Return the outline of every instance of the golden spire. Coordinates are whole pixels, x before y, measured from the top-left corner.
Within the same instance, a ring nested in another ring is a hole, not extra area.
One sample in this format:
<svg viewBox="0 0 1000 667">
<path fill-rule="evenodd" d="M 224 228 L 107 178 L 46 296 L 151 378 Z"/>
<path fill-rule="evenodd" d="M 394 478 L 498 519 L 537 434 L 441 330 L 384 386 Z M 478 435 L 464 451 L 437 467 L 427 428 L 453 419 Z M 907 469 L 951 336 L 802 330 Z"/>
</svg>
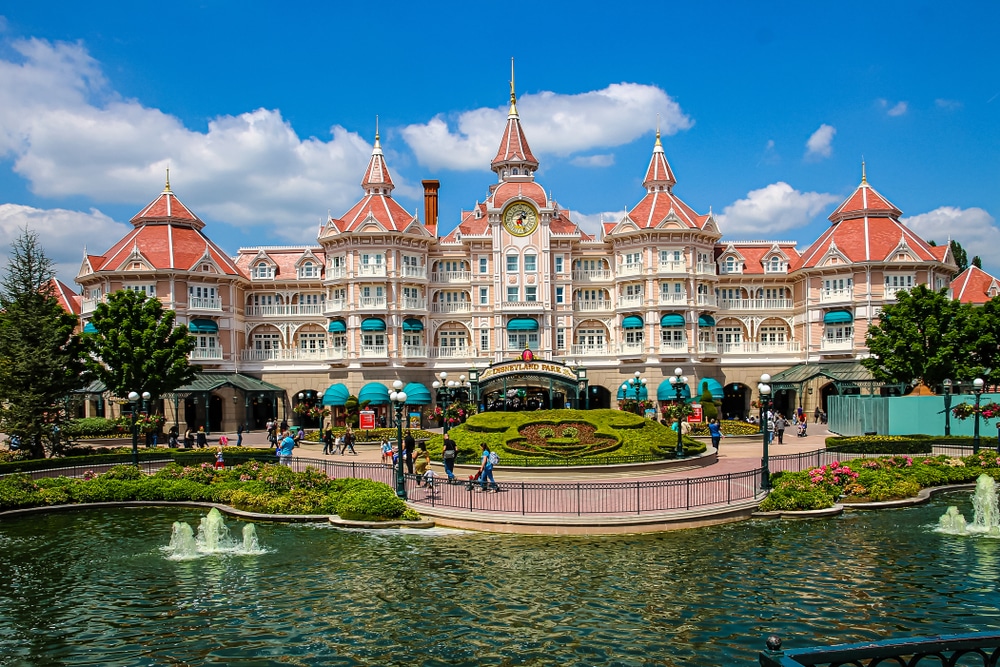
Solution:
<svg viewBox="0 0 1000 667">
<path fill-rule="evenodd" d="M 172 189 L 170 189 L 169 172 L 169 167 L 167 167 L 166 170 L 166 174 L 165 191 L 168 192 Z"/>
<path fill-rule="evenodd" d="M 380 116 L 376 115 L 376 133 L 375 138 L 376 142 L 378 142 L 380 137 L 379 136 L 379 117 Z"/>
<path fill-rule="evenodd" d="M 514 69 L 514 59 L 512 56 L 511 61 L 511 69 L 510 90 L 510 106 L 509 115 L 517 115 L 516 104 L 515 84 Z"/>
<path fill-rule="evenodd" d="M 866 167 L 865 162 L 863 156 L 862 157 L 862 184 L 867 184 L 866 173 Z"/>
<path fill-rule="evenodd" d="M 662 146 L 661 140 L 660 129 L 660 115 L 661 114 L 657 113 L 656 137 L 655 146 Z"/>
</svg>

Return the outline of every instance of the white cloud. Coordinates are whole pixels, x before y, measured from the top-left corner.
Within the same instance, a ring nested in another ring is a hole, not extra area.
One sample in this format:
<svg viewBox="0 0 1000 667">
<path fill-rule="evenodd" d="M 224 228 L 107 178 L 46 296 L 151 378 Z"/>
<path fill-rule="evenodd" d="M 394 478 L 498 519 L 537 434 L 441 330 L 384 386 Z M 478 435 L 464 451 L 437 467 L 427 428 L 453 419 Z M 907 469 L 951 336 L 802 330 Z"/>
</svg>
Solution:
<svg viewBox="0 0 1000 667">
<path fill-rule="evenodd" d="M 973 255 L 979 255 L 983 261 L 983 268 L 994 275 L 1000 275 L 1000 263 L 995 252 L 997 241 L 1000 236 L 1000 230 L 995 219 L 986 210 L 976 207 L 966 209 L 950 206 L 943 206 L 929 212 L 901 218 L 901 221 L 909 227 L 923 239 L 936 241 L 940 245 L 944 245 L 950 238 L 958 241 L 967 252 L 970 263 Z"/>
<path fill-rule="evenodd" d="M 22 234 L 25 228 L 36 232 L 47 257 L 53 261 L 56 274 L 59 279 L 71 286 L 79 270 L 87 243 L 96 239 L 118 239 L 125 235 L 132 227 L 128 224 L 119 223 L 94 208 L 89 213 L 63 209 L 41 209 L 15 204 L 0 204 L 0 266 L 6 267 L 11 243 Z M 104 246 L 97 248 L 91 247 L 90 252 L 104 252 Z"/>
<path fill-rule="evenodd" d="M 721 230 L 728 236 L 737 235 L 768 236 L 774 233 L 796 228 L 809 223 L 812 218 L 840 199 L 837 195 L 813 192 L 799 192 L 784 182 L 777 182 L 760 189 L 749 192 L 746 198 L 741 199 L 726 207 L 717 217 Z"/>
<path fill-rule="evenodd" d="M 575 211 L 569 211 L 570 219 L 584 231 L 595 236 L 599 237 L 601 222 L 618 222 L 625 216 L 625 209 L 617 211 L 609 211 L 590 214 L 585 214 Z"/>
<path fill-rule="evenodd" d="M 517 101 L 518 112 L 532 152 L 538 157 L 546 154 L 564 156 L 579 152 L 628 144 L 653 129 L 659 113 L 661 133 L 669 135 L 691 127 L 693 122 L 673 99 L 657 86 L 621 82 L 600 90 L 574 95 L 566 95 L 549 92 L 525 95 Z M 426 123 L 407 126 L 401 132 L 420 163 L 430 168 L 445 168 L 459 170 L 485 169 L 495 155 L 507 116 L 508 106 L 495 108 L 481 108 L 461 113 L 450 123 L 442 116 L 437 116 Z"/>
<path fill-rule="evenodd" d="M 274 231 L 292 241 L 313 240 L 318 220 L 330 209 L 340 214 L 362 195 L 358 183 L 372 151 L 369 142 L 339 126 L 331 127 L 331 139 L 300 139 L 278 110 L 260 109 L 235 116 L 213 118 L 206 132 L 188 130 L 179 119 L 108 91 L 99 65 L 80 44 L 51 43 L 35 39 L 12 43 L 20 59 L 0 62 L 0 156 L 13 156 L 15 171 L 28 180 L 32 191 L 43 196 L 85 195 L 101 201 L 132 203 L 138 208 L 158 194 L 167 167 L 171 168 L 173 189 L 202 217 L 220 219 L 238 226 L 271 225 Z M 408 187 L 396 177 L 401 189 Z"/>
<path fill-rule="evenodd" d="M 615 165 L 615 158 L 614 154 L 597 154 L 599 155 L 581 156 L 575 157 L 570 161 L 572 165 L 583 167 L 607 167 Z"/>
<path fill-rule="evenodd" d="M 879 106 L 884 109 L 889 116 L 896 117 L 903 115 L 908 111 L 908 103 L 905 101 L 900 101 L 893 106 L 887 99 L 882 98 L 878 100 Z"/>
<path fill-rule="evenodd" d="M 819 159 L 829 157 L 832 153 L 832 142 L 833 138 L 836 133 L 836 128 L 826 124 L 822 124 L 810 137 L 806 143 L 806 152 L 805 157 L 808 159 Z"/>
<path fill-rule="evenodd" d="M 961 109 L 963 105 L 961 101 L 939 98 L 935 100 L 936 107 L 947 110 L 956 110 Z"/>
</svg>

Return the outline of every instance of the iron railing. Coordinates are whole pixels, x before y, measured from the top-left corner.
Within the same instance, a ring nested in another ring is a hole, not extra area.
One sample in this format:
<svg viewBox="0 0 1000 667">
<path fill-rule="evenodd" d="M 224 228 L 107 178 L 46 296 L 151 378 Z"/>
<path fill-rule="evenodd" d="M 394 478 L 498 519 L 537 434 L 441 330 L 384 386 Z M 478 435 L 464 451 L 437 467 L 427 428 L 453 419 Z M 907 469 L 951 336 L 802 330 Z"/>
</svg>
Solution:
<svg viewBox="0 0 1000 667">
<path fill-rule="evenodd" d="M 870 667 L 893 665 L 912 667 L 935 667 L 963 665 L 981 665 L 985 667 L 995 667 L 1000 664 L 1000 633 L 987 633 L 983 632 L 930 637 L 886 640 L 877 642 L 814 647 L 782 651 L 780 638 L 772 636 L 766 640 L 767 649 L 759 653 L 759 663 L 761 667 Z"/>
</svg>

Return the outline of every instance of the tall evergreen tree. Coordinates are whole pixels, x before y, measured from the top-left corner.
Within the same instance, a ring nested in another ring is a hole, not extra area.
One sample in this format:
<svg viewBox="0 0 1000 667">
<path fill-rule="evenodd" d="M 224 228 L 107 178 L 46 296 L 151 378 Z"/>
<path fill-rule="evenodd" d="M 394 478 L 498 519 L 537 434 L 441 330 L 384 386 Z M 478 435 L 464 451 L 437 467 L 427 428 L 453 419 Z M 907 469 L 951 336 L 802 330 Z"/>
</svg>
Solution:
<svg viewBox="0 0 1000 667">
<path fill-rule="evenodd" d="M 149 392 L 153 401 L 192 380 L 197 370 L 188 363 L 188 356 L 195 346 L 195 340 L 184 326 L 175 326 L 175 313 L 171 310 L 164 310 L 159 300 L 134 291 L 121 290 L 108 295 L 107 301 L 98 305 L 90 321 L 97 331 L 86 338 L 93 355 L 89 363 L 92 371 L 116 397 L 125 398 L 133 391 L 138 393 Z"/>
<path fill-rule="evenodd" d="M 956 275 L 967 269 L 969 264 L 967 252 L 958 241 L 952 239 L 950 242 L 950 247 L 953 257 L 953 258 L 957 265 Z"/>
<path fill-rule="evenodd" d="M 47 258 L 35 232 L 25 229 L 12 244 L 9 265 L 0 282 L 0 397 L 0 430 L 9 435 L 17 435 L 33 457 L 41 457 L 58 450 L 60 425 L 68 417 L 66 412 L 72 391 L 83 387 L 86 381 L 83 344 L 75 331 L 78 321 L 77 317 L 63 309 L 55 296 L 52 280 L 54 275 L 52 262 Z"/>
</svg>

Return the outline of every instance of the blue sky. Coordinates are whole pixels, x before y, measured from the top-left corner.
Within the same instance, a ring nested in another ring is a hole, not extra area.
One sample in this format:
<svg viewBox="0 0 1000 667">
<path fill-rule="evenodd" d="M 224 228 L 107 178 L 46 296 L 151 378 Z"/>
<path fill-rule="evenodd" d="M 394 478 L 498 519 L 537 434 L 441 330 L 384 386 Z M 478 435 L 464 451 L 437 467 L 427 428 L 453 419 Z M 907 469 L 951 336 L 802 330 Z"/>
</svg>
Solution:
<svg viewBox="0 0 1000 667">
<path fill-rule="evenodd" d="M 679 181 L 674 191 L 699 212 L 715 211 L 726 239 L 791 239 L 803 249 L 827 227 L 826 217 L 859 182 L 863 155 L 870 183 L 904 211 L 904 219 L 926 239 L 956 238 L 1000 275 L 1000 255 L 989 251 L 1000 239 L 1000 57 L 996 48 L 1000 2 L 684 3 L 270 3 L 264 2 L 76 3 L 13 0 L 0 13 L 0 249 L 26 225 L 38 230 L 64 281 L 72 281 L 84 249 L 101 253 L 126 231 L 127 220 L 160 192 L 168 165 L 175 194 L 209 224 L 205 232 L 231 254 L 242 245 L 312 243 L 322 218 L 343 213 L 362 195 L 359 183 L 372 148 L 376 118 L 401 205 L 422 212 L 420 179 L 441 180 L 440 217 L 443 231 L 456 225 L 460 211 L 485 198 L 495 177 L 489 170 L 507 108 L 510 57 L 515 57 L 519 113 L 540 167 L 537 179 L 586 230 L 638 203 L 659 115 L 667 156 Z"/>
</svg>

